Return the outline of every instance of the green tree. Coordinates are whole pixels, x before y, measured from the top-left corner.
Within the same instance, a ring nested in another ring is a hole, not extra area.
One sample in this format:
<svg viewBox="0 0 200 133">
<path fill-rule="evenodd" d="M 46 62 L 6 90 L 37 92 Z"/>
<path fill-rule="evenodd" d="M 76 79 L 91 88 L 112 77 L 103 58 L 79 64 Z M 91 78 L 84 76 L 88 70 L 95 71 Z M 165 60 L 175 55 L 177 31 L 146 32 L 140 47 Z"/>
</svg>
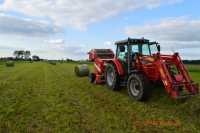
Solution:
<svg viewBox="0 0 200 133">
<path fill-rule="evenodd" d="M 31 54 L 31 52 L 29 51 L 24 51 L 24 57 L 26 60 L 30 58 Z"/>
<path fill-rule="evenodd" d="M 19 56 L 19 51 L 15 50 L 17 51 L 14 51 L 13 55 L 14 55 L 16 59 L 19 59 L 20 55 Z"/>
</svg>

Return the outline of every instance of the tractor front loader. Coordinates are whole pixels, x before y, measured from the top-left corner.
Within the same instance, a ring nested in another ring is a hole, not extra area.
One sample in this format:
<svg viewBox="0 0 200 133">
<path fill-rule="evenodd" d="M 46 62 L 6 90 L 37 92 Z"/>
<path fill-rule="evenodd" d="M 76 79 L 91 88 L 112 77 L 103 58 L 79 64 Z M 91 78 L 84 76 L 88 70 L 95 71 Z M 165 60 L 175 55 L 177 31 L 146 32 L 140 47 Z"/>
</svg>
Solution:
<svg viewBox="0 0 200 133">
<path fill-rule="evenodd" d="M 178 53 L 176 53 L 173 55 L 164 55 L 160 54 L 160 45 L 156 42 L 151 42 L 146 39 L 136 39 L 128 38 L 128 39 L 116 42 L 117 49 L 116 50 L 116 56 L 113 51 L 109 49 L 94 49 L 89 52 L 89 60 L 94 62 L 94 72 L 89 75 L 89 79 L 91 83 L 101 84 L 106 83 L 109 88 L 113 90 L 117 90 L 121 88 L 119 87 L 126 86 L 128 89 L 128 93 L 130 97 L 140 101 L 148 98 L 150 92 L 152 87 L 152 83 L 162 82 L 164 87 L 166 91 L 171 97 L 175 99 L 184 98 L 198 94 L 199 87 L 192 79 L 189 74 Z"/>
<path fill-rule="evenodd" d="M 158 54 L 158 57 L 160 57 L 159 61 L 157 61 L 157 67 L 159 71 L 160 75 L 160 79 L 161 79 L 164 85 L 165 89 L 173 98 L 177 99 L 186 98 L 197 94 L 198 92 L 198 84 L 193 81 L 187 70 L 180 57 L 178 53 L 176 53 L 172 56 L 166 55 L 159 56 Z"/>
</svg>

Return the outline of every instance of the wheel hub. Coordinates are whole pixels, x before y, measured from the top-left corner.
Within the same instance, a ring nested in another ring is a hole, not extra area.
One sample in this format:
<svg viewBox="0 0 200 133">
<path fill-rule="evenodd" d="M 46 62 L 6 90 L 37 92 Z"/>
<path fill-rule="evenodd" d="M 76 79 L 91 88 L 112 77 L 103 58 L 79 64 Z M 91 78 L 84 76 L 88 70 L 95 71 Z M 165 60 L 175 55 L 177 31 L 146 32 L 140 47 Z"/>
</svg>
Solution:
<svg viewBox="0 0 200 133">
<path fill-rule="evenodd" d="M 112 86 L 114 79 L 114 71 L 113 73 L 112 69 L 109 69 L 107 73 L 107 82 L 109 86 Z"/>
<path fill-rule="evenodd" d="M 134 96 L 138 96 L 138 95 L 140 92 L 140 85 L 138 80 L 134 79 L 131 81 L 130 88 L 131 92 Z"/>
</svg>

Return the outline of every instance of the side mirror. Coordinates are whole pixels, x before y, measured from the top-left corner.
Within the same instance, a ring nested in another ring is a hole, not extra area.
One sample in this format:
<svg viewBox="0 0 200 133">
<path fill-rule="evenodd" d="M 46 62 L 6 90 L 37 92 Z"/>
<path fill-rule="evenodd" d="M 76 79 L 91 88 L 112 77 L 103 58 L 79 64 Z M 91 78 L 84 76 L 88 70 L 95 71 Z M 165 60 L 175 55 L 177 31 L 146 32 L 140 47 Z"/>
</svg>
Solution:
<svg viewBox="0 0 200 133">
<path fill-rule="evenodd" d="M 120 53 L 121 52 L 125 52 L 125 46 L 119 46 Z"/>
<path fill-rule="evenodd" d="M 162 51 L 161 50 L 161 49 L 160 45 L 157 45 L 158 52 Z"/>
</svg>

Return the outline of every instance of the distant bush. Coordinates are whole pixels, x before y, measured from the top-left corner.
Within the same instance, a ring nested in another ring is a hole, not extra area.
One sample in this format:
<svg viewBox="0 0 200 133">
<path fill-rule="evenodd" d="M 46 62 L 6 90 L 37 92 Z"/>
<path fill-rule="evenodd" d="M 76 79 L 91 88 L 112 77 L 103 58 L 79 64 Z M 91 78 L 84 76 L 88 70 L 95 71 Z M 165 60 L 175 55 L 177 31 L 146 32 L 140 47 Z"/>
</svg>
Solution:
<svg viewBox="0 0 200 133">
<path fill-rule="evenodd" d="M 6 64 L 7 67 L 14 67 L 15 66 L 15 62 L 13 61 L 7 61 Z"/>
<path fill-rule="evenodd" d="M 54 65 L 56 65 L 56 62 L 54 61 L 49 61 L 48 60 L 49 64 Z"/>
</svg>

